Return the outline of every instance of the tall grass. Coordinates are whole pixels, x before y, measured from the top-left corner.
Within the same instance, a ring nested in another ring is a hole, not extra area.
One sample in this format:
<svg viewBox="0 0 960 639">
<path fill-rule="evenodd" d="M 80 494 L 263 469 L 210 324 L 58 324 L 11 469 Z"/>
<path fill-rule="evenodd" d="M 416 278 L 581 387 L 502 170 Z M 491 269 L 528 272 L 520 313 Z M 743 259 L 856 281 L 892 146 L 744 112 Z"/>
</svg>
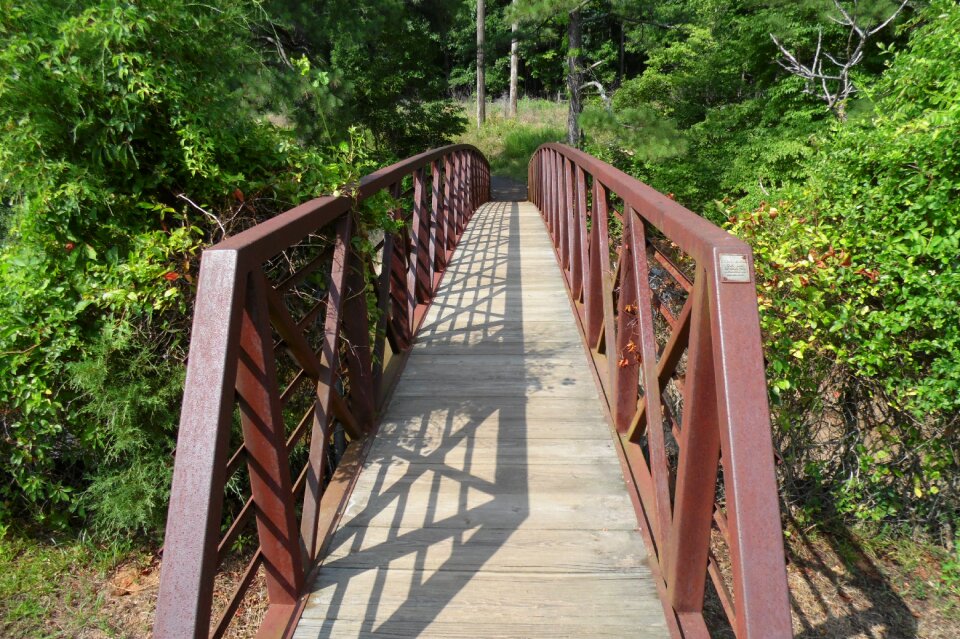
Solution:
<svg viewBox="0 0 960 639">
<path fill-rule="evenodd" d="M 474 145 L 480 149 L 490 162 L 492 174 L 506 177 L 526 183 L 528 162 L 534 151 L 545 142 L 562 142 L 566 136 L 565 127 L 567 107 L 566 103 L 539 99 L 524 99 L 518 101 L 518 112 L 515 118 L 506 117 L 506 102 L 498 101 L 488 104 L 486 122 L 481 128 L 475 126 L 474 114 L 475 102 L 463 102 L 463 108 L 472 123 L 457 141 Z"/>
</svg>

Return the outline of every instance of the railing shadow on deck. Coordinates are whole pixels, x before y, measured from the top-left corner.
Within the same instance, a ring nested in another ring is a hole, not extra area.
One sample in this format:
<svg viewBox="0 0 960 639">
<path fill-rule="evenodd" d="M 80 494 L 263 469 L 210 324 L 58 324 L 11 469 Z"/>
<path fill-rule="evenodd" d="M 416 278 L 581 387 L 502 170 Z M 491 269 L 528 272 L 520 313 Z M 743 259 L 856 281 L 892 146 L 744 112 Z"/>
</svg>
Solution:
<svg viewBox="0 0 960 639">
<path fill-rule="evenodd" d="M 490 197 L 489 165 L 475 147 L 455 145 L 417 155 L 363 178 L 351 196 L 315 199 L 205 250 L 201 264 L 165 541 L 154 637 L 172 639 L 222 637 L 258 572 L 264 571 L 269 602 L 259 635 L 278 636 L 287 633 L 300 610 L 318 558 L 322 556 L 369 444 L 379 411 L 402 365 L 459 238 L 474 211 Z M 356 219 L 365 201 L 387 190 L 397 204 L 393 216 L 404 224 L 399 231 L 385 234 L 377 249 L 380 266 L 359 249 Z M 232 595 L 214 620 L 213 593 L 218 566 L 255 521 L 258 546 Z M 224 500 L 227 485 L 243 496 L 237 503 Z"/>
<path fill-rule="evenodd" d="M 350 627 L 350 635 L 374 633 L 390 636 L 416 636 L 429 626 L 530 514 L 527 496 L 528 470 L 522 462 L 527 456 L 526 402 L 503 405 L 472 395 L 468 385 L 460 402 L 441 401 L 414 379 L 403 379 L 397 389 L 399 410 L 388 409 L 389 429 L 411 414 L 420 418 L 420 425 L 386 451 L 371 451 L 367 473 L 379 468 L 368 500 L 357 506 L 358 512 L 345 519 L 329 551 L 338 558 L 323 561 L 314 590 L 323 595 L 327 620 L 309 635 L 321 638 L 337 636 L 337 626 L 353 580 L 376 579 L 369 599 L 359 628 Z M 518 206 L 504 203 L 491 206 L 506 213 L 472 221 L 469 256 L 461 253 L 450 263 L 444 285 L 463 294 L 449 305 L 434 301 L 435 318 L 424 325 L 417 339 L 426 347 L 411 354 L 411 365 L 421 353 L 426 357 L 432 347 L 454 347 L 455 353 L 468 358 L 506 340 L 524 357 L 523 333 L 510 330 L 523 320 L 522 286 L 507 256 L 519 253 Z M 476 467 L 471 456 L 483 428 L 483 437 L 496 437 L 496 460 L 493 468 Z M 404 501 L 413 482 L 431 481 L 429 506 L 423 513 L 412 511 Z M 495 373 L 502 381 L 523 388 L 531 384 L 522 367 Z M 402 600 L 383 600 L 384 592 L 397 592 L 396 588 L 385 588 L 389 567 L 390 579 L 408 579 Z M 425 436 L 438 418 L 446 421 L 439 445 L 431 446 Z M 374 522 L 388 537 L 374 546 L 363 547 Z M 426 565 L 430 551 L 450 555 L 439 565 Z M 502 312 L 493 310 L 495 299 L 505 293 L 505 306 Z M 478 286 L 463 287 L 463 278 L 480 279 Z M 498 431 L 490 433 L 490 418 L 497 417 Z M 413 560 L 399 571 L 394 561 Z M 392 476 L 397 464 L 406 468 L 402 475 Z M 478 497 L 483 503 L 471 505 Z M 390 566 L 381 564 L 388 557 Z"/>
</svg>

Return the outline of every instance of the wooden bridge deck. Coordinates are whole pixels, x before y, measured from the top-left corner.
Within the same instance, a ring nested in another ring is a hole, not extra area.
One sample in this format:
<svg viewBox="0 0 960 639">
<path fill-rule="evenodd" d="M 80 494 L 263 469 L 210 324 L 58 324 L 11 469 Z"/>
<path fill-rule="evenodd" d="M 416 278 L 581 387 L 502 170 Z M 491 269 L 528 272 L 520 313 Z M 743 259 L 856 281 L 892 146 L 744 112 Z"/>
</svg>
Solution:
<svg viewBox="0 0 960 639">
<path fill-rule="evenodd" d="M 668 632 L 622 472 L 550 242 L 537 208 L 527 202 L 490 202 L 474 214 L 422 328 L 307 603 L 295 635 L 299 639 L 323 637 L 666 637 Z"/>
</svg>

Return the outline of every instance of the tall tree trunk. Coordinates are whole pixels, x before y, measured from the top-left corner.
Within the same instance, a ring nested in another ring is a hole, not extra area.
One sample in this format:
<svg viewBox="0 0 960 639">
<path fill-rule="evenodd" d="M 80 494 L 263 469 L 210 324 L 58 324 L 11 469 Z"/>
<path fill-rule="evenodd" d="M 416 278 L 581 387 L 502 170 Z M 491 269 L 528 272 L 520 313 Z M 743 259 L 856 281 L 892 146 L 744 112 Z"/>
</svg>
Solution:
<svg viewBox="0 0 960 639">
<path fill-rule="evenodd" d="M 624 22 L 620 22 L 619 45 L 619 49 L 618 54 L 619 60 L 617 77 L 615 84 L 615 88 L 619 88 L 623 82 L 625 71 L 625 26 Z"/>
<path fill-rule="evenodd" d="M 518 29 L 518 25 L 515 21 L 512 25 L 512 35 L 510 53 L 510 76 L 508 116 L 513 117 L 517 116 L 518 94 L 518 41 L 516 35 Z M 516 0 L 513 0 L 513 4 L 516 5 Z"/>
<path fill-rule="evenodd" d="M 567 64 L 568 68 L 567 79 L 569 102 L 567 129 L 567 141 L 570 146 L 578 146 L 580 134 L 578 120 L 581 109 L 581 87 L 582 83 L 580 57 L 580 49 L 582 44 L 581 31 L 581 17 L 579 9 L 569 13 L 568 36 L 568 47 Z"/>
<path fill-rule="evenodd" d="M 485 0 L 477 0 L 477 12 L 476 16 L 477 32 L 477 127 L 482 126 L 485 120 L 485 103 L 486 99 L 485 84 L 484 56 L 485 36 Z"/>
</svg>

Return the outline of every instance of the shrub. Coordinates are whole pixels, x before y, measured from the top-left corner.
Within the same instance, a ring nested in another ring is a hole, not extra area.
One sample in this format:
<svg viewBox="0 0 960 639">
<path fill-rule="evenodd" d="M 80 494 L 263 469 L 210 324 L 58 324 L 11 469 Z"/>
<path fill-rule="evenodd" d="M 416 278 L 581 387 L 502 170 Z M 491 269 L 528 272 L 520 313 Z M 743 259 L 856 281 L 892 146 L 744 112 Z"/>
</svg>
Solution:
<svg viewBox="0 0 960 639">
<path fill-rule="evenodd" d="M 955 149 L 960 130 L 960 71 L 955 63 L 955 43 L 960 36 L 960 11 L 954 3 L 936 1 L 927 9 L 927 20 L 913 34 L 908 47 L 893 56 L 889 69 L 869 92 L 875 108 L 872 116 L 838 126 L 808 163 L 809 180 L 774 194 L 775 206 L 763 201 L 751 212 L 735 215 L 730 228 L 750 242 L 756 250 L 768 363 L 789 487 L 796 497 L 811 490 L 840 512 L 863 518 L 955 526 L 960 509 L 958 486 L 957 429 L 960 424 L 960 207 L 960 156 Z"/>
<path fill-rule="evenodd" d="M 253 34 L 267 20 L 258 4 L 235 0 L 196 3 L 183 0 L 100 0 L 92 3 L 52 0 L 24 3 L 0 0 L 0 199 L 4 228 L 0 250 L 0 456 L 5 480 L 0 486 L 0 520 L 13 516 L 47 525 L 62 525 L 90 510 L 104 531 L 156 530 L 170 464 L 184 346 L 198 252 L 203 244 L 353 179 L 365 166 L 352 155 L 359 136 L 328 151 L 299 145 L 295 131 L 278 128 L 251 106 L 245 81 L 279 75 L 320 73 L 302 63 L 297 70 L 271 69 Z M 325 90 L 320 81 L 306 85 L 319 93 Z"/>
</svg>

